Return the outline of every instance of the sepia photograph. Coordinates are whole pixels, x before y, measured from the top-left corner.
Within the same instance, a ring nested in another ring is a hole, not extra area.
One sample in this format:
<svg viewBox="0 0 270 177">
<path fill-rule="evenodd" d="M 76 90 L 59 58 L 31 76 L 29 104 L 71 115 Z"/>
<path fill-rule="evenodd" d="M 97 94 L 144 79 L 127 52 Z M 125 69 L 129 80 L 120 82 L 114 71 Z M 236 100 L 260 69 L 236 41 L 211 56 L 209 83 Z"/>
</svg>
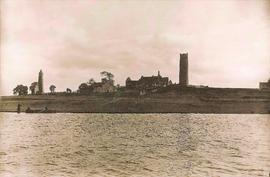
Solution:
<svg viewBox="0 0 270 177">
<path fill-rule="evenodd" d="M 270 177 L 270 0 L 0 0 L 0 177 Z"/>
</svg>

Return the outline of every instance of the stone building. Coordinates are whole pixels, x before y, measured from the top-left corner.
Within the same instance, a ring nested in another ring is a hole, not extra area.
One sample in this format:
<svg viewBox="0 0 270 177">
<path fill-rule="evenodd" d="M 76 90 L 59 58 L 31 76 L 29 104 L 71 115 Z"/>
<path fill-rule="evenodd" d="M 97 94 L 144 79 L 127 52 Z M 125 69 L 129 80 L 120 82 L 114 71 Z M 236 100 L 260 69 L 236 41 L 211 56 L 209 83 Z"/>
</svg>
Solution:
<svg viewBox="0 0 270 177">
<path fill-rule="evenodd" d="M 43 88 L 43 73 L 41 69 L 38 76 L 38 82 L 33 82 L 29 88 L 31 92 L 31 94 L 42 94 L 44 93 Z"/>
<path fill-rule="evenodd" d="M 259 88 L 262 90 L 270 90 L 270 80 L 269 78 L 268 82 L 260 82 L 259 84 Z"/>
<path fill-rule="evenodd" d="M 139 80 L 132 80 L 128 77 L 126 80 L 126 88 L 129 89 L 135 89 L 142 90 L 153 89 L 163 87 L 165 87 L 172 83 L 171 82 L 168 77 L 163 77 L 159 74 L 161 73 L 159 71 L 157 76 L 146 77 L 142 76 L 141 77 Z"/>
<path fill-rule="evenodd" d="M 104 78 L 100 81 L 102 82 L 82 83 L 79 87 L 78 93 L 86 95 L 96 93 L 107 93 L 114 92 L 116 91 L 116 87 L 114 86 L 114 82 L 113 80 L 109 80 L 106 78 Z"/>
<path fill-rule="evenodd" d="M 179 73 L 179 84 L 182 86 L 187 86 L 189 85 L 188 74 L 188 53 L 185 53 L 181 54 L 180 52 L 180 65 L 179 70 L 180 68 Z"/>
<path fill-rule="evenodd" d="M 108 82 L 104 82 L 94 83 L 90 86 L 93 88 L 93 92 L 96 93 L 105 93 L 114 92 L 115 90 L 115 89 L 114 85 L 110 82 L 106 81 Z"/>
<path fill-rule="evenodd" d="M 31 92 L 31 94 L 38 94 L 39 92 L 38 82 L 33 82 L 29 88 Z"/>
</svg>

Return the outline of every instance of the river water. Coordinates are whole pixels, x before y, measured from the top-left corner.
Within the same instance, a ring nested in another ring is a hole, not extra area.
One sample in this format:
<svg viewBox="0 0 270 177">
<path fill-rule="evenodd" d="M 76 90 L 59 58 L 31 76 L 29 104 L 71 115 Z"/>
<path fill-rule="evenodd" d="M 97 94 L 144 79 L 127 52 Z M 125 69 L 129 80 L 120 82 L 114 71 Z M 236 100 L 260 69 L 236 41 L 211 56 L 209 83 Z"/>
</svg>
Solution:
<svg viewBox="0 0 270 177">
<path fill-rule="evenodd" d="M 0 113 L 0 176 L 38 177 L 83 176 L 179 176 L 187 177 L 208 176 L 214 177 L 223 176 L 251 177 L 264 176 L 268 177 L 270 172 L 270 115 L 250 115 L 192 114 L 28 114 Z"/>
</svg>

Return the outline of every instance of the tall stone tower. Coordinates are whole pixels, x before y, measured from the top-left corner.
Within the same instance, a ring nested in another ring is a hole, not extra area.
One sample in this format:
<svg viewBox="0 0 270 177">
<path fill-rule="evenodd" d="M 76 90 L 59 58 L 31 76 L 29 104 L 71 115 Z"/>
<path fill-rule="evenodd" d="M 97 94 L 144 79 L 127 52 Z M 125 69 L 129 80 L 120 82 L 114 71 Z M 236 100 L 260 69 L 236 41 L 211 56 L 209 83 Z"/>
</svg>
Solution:
<svg viewBox="0 0 270 177">
<path fill-rule="evenodd" d="M 43 74 L 42 70 L 40 70 L 38 78 L 38 88 L 39 92 L 38 90 L 39 94 L 43 94 L 44 93 L 43 90 Z"/>
<path fill-rule="evenodd" d="M 180 52 L 180 64 L 179 79 L 179 84 L 183 86 L 187 86 L 189 84 L 188 77 L 188 53 L 183 53 L 181 54 Z"/>
</svg>

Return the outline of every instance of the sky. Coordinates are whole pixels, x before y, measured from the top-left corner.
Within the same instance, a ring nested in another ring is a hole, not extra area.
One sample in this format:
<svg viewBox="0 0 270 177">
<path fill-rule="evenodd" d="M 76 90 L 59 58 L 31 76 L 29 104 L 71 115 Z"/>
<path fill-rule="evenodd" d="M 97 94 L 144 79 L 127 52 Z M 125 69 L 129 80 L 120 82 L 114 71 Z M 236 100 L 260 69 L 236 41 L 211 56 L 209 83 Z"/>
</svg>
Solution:
<svg viewBox="0 0 270 177">
<path fill-rule="evenodd" d="M 0 95 L 11 95 L 13 89 L 19 84 L 30 86 L 31 83 L 37 81 L 39 69 L 43 69 L 45 91 L 49 91 L 49 86 L 53 84 L 56 86 L 56 91 L 63 91 L 69 88 L 76 90 L 81 83 L 87 82 L 91 77 L 100 82 L 100 71 L 107 71 L 114 74 L 116 83 L 124 86 L 126 78 L 139 79 L 141 75 L 148 76 L 157 75 L 159 69 L 162 76 L 168 76 L 174 83 L 178 83 L 179 69 L 179 54 L 188 52 L 189 62 L 189 83 L 193 85 L 206 85 L 214 87 L 258 88 L 259 82 L 269 80 L 270 74 L 270 2 L 266 0 L 192 0 L 168 1 L 162 0 L 148 1 L 131 0 L 127 1 L 63 0 L 1 0 L 1 46 Z"/>
</svg>

